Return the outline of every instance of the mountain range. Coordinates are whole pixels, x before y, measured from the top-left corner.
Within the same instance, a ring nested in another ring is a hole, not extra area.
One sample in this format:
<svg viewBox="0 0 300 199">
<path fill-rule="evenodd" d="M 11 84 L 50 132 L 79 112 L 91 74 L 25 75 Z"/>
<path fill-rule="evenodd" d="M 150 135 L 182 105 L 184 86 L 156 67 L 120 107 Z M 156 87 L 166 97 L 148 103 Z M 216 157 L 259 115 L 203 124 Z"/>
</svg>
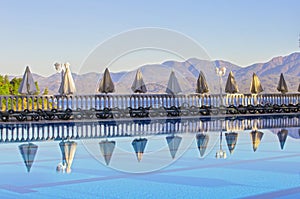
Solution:
<svg viewBox="0 0 300 199">
<path fill-rule="evenodd" d="M 219 60 L 212 61 L 193 58 L 187 60 L 183 62 L 173 61 L 167 61 L 160 64 L 143 65 L 139 67 L 142 73 L 149 93 L 161 93 L 165 92 L 166 87 L 170 73 L 173 69 L 180 83 L 183 93 L 191 93 L 195 92 L 197 78 L 200 70 L 204 73 L 211 93 L 218 93 L 220 85 L 219 82 L 219 78 L 215 72 L 215 67 L 226 67 L 226 73 L 222 80 L 222 85 L 224 89 L 229 71 L 233 71 L 240 93 L 250 93 L 250 87 L 253 71 L 257 74 L 261 81 L 265 93 L 278 92 L 276 89 L 279 79 L 280 73 L 283 73 L 289 89 L 289 92 L 297 92 L 300 78 L 300 53 L 296 52 L 286 56 L 281 56 L 275 57 L 269 61 L 264 63 L 256 63 L 246 67 L 242 67 L 231 63 L 227 61 Z M 92 94 L 96 93 L 98 82 L 102 78 L 102 74 L 94 72 L 83 74 L 77 74 L 73 73 L 73 77 L 77 88 L 77 94 Z M 118 93 L 132 93 L 130 88 L 135 76 L 136 70 L 132 71 L 111 73 L 112 78 L 115 83 L 116 91 Z M 61 80 L 61 74 L 54 74 L 48 77 L 44 77 L 34 73 L 34 80 L 38 81 L 41 91 L 47 87 L 49 91 L 49 94 L 56 94 Z"/>
</svg>

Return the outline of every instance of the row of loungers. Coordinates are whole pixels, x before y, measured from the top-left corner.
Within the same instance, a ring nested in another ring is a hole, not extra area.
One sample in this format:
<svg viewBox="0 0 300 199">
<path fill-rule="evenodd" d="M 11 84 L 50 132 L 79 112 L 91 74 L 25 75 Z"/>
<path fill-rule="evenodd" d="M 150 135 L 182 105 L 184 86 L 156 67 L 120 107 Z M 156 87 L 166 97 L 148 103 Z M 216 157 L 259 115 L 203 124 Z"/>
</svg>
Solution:
<svg viewBox="0 0 300 199">
<path fill-rule="evenodd" d="M 276 105 L 278 104 L 270 105 L 272 104 L 260 105 L 253 106 L 255 105 L 249 105 L 245 106 L 241 105 L 237 106 L 231 105 L 227 107 L 223 106 L 219 107 L 205 106 L 198 107 L 194 106 L 190 106 L 176 107 L 177 106 L 154 108 L 150 107 L 146 107 L 132 108 L 129 107 L 125 109 L 113 108 L 96 109 L 84 110 L 79 109 L 73 110 L 69 108 L 65 110 L 59 110 L 55 109 L 49 110 L 43 110 L 39 109 L 36 111 L 31 111 L 27 109 L 23 111 L 13 111 L 15 110 L 1 111 L 0 113 L 0 117 L 3 122 L 11 120 L 23 121 L 30 120 L 34 121 L 45 120 L 53 120 L 88 119 L 92 119 L 96 118 L 100 119 L 117 118 L 135 118 L 158 117 L 200 116 L 219 115 L 258 114 L 285 113 L 295 113 L 300 112 L 300 104 Z"/>
</svg>

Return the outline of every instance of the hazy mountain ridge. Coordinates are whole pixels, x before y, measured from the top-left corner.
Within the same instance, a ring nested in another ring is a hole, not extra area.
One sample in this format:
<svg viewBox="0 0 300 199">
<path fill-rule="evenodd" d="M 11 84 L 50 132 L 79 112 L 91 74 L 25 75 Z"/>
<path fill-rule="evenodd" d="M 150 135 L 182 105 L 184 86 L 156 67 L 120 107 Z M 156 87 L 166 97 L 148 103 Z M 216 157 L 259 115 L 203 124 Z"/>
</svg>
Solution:
<svg viewBox="0 0 300 199">
<path fill-rule="evenodd" d="M 263 76 L 268 75 L 275 75 L 279 73 L 283 73 L 286 75 L 295 75 L 295 71 L 297 76 L 299 76 L 300 74 L 299 65 L 300 67 L 300 53 L 293 53 L 293 54 L 283 57 L 281 56 L 275 57 L 268 62 L 264 63 L 259 63 L 251 65 L 239 71 L 242 75 L 242 73 L 246 73 L 250 71 L 256 71 L 257 75 Z"/>
<path fill-rule="evenodd" d="M 257 74 L 261 81 L 265 92 L 277 92 L 276 89 L 280 73 L 283 73 L 288 84 L 289 92 L 296 92 L 299 84 L 300 70 L 300 53 L 293 53 L 289 55 L 274 57 L 270 61 L 263 63 L 256 63 L 246 67 L 241 67 L 227 61 L 219 60 L 212 61 L 206 60 L 200 60 L 196 58 L 189 59 L 183 62 L 173 61 L 172 60 L 164 62 L 160 64 L 144 65 L 140 67 L 146 84 L 149 87 L 148 92 L 164 92 L 166 88 L 167 83 L 171 70 L 174 70 L 177 77 L 182 87 L 183 92 L 187 93 L 195 91 L 196 81 L 200 70 L 202 70 L 206 77 L 209 87 L 211 93 L 215 93 L 219 92 L 219 81 L 215 71 L 215 67 L 227 67 L 226 75 L 223 78 L 223 86 L 224 88 L 229 71 L 233 71 L 241 93 L 248 93 L 253 72 Z M 74 73 L 73 76 L 77 89 L 77 94 L 92 94 L 96 93 L 97 88 L 99 81 L 102 77 L 101 73 L 93 72 L 79 75 Z M 135 70 L 126 72 L 111 73 L 112 78 L 115 83 L 116 91 L 120 93 L 131 93 L 130 87 L 135 76 Z M 39 84 L 41 93 L 47 86 L 50 94 L 57 94 L 61 79 L 61 74 L 57 73 L 48 77 L 44 77 L 34 73 L 34 78 Z"/>
<path fill-rule="evenodd" d="M 271 60 L 265 63 L 259 63 L 251 65 L 245 68 L 242 68 L 236 72 L 236 79 L 240 86 L 241 90 L 245 90 L 245 86 L 250 84 L 252 75 L 253 71 L 258 75 L 262 83 L 263 89 L 264 87 L 265 92 L 277 92 L 276 87 L 278 83 L 280 73 L 283 73 L 288 86 L 290 92 L 296 92 L 299 84 L 300 70 L 300 53 L 293 53 L 287 56 L 280 56 L 272 58 Z M 246 90 L 247 92 L 250 89 Z"/>
</svg>

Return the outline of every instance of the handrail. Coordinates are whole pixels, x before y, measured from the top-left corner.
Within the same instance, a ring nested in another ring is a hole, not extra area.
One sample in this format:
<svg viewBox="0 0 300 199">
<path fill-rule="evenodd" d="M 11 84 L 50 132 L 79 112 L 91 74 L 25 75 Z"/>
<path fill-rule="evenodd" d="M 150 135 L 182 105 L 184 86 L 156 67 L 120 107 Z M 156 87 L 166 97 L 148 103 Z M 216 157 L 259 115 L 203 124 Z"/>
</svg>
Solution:
<svg viewBox="0 0 300 199">
<path fill-rule="evenodd" d="M 0 95 L 0 110 L 5 111 L 11 110 L 18 111 L 22 111 L 26 109 L 31 110 L 49 110 L 53 109 L 64 110 L 68 108 L 74 110 L 79 109 L 84 110 L 95 109 L 112 108 L 116 107 L 124 109 L 129 107 L 133 108 L 144 107 L 151 107 L 155 108 L 164 107 L 168 108 L 174 106 L 178 107 L 183 106 L 212 106 L 216 107 L 222 104 L 228 106 L 232 105 L 237 106 L 241 105 L 245 106 L 249 105 L 268 104 L 274 105 L 275 104 L 279 105 L 286 104 L 298 104 L 300 101 L 300 93 L 289 93 L 285 94 L 275 93 L 253 94 L 241 94 L 224 94 L 220 100 L 220 94 L 181 94 L 177 95 L 161 94 L 102 94 L 80 95 L 69 95 L 65 96 L 59 95 Z"/>
</svg>

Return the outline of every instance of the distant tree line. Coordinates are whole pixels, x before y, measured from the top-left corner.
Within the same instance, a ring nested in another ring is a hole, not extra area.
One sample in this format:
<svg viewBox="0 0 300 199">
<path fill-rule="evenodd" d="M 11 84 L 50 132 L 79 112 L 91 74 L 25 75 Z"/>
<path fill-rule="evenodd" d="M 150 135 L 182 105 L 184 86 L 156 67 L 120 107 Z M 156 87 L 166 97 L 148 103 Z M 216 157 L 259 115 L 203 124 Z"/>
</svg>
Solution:
<svg viewBox="0 0 300 199">
<path fill-rule="evenodd" d="M 9 81 L 9 77 L 6 75 L 0 75 L 0 95 L 21 95 L 18 91 L 19 88 L 22 81 L 22 78 L 16 78 L 16 77 Z M 16 104 L 19 104 L 19 107 L 21 107 L 22 101 L 20 98 L 17 103 L 15 98 L 14 100 L 8 99 L 7 103 L 3 98 L 1 103 L 0 101 L 1 108 L 0 109 L 5 110 L 7 105 L 13 109 L 16 110 Z M 28 103 L 34 103 L 35 108 L 39 108 L 42 103 L 42 100 L 40 99 L 37 101 L 36 99 L 34 102 L 30 99 L 29 99 Z M 37 88 L 37 92 L 34 93 L 34 95 L 39 95 L 40 93 L 40 89 L 38 83 L 39 82 L 35 82 L 36 88 Z M 47 95 L 48 93 L 48 88 L 45 88 L 45 89 L 42 94 L 43 95 Z M 27 99 L 23 99 L 23 103 L 26 102 Z M 29 108 L 31 107 L 27 107 L 25 108 Z"/>
<path fill-rule="evenodd" d="M 9 78 L 6 74 L 5 76 L 1 75 L 0 76 L 0 95 L 20 95 L 20 93 L 18 91 L 19 88 L 22 80 L 22 78 L 16 78 L 16 77 L 9 81 Z M 40 93 L 40 89 L 38 83 L 39 82 L 35 82 L 35 83 L 37 90 L 37 92 L 33 94 L 35 95 L 39 95 Z M 47 95 L 49 91 L 48 92 L 48 88 L 45 88 L 42 94 L 45 95 Z"/>
</svg>

